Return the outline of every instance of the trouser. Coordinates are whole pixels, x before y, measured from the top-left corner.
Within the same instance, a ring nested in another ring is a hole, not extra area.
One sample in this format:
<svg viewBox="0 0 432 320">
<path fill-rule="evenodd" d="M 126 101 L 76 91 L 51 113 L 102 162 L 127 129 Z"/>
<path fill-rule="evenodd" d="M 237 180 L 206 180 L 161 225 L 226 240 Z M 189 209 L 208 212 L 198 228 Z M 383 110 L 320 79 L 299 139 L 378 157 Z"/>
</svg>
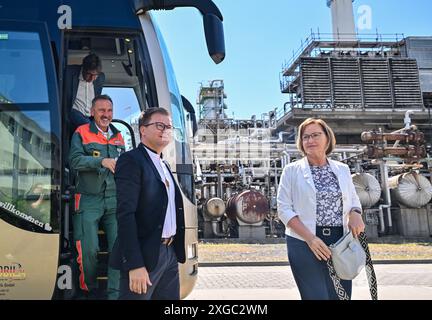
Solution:
<svg viewBox="0 0 432 320">
<path fill-rule="evenodd" d="M 70 121 L 73 128 L 73 131 L 80 126 L 87 123 L 90 123 L 90 121 L 89 117 L 87 117 L 79 111 L 75 109 L 72 108 L 70 112 Z"/>
<path fill-rule="evenodd" d="M 317 259 L 306 242 L 290 236 L 286 236 L 289 263 L 302 300 L 339 300 L 336 292 L 325 261 Z M 316 234 L 327 246 L 335 242 L 343 236 L 343 227 L 333 227 L 327 228 L 324 232 L 322 227 L 317 227 Z M 351 298 L 352 284 L 352 280 L 341 280 L 341 283 L 349 297 Z"/>
<path fill-rule="evenodd" d="M 130 291 L 129 286 L 129 272 L 122 271 L 120 279 L 120 295 L 119 299 L 124 300 L 180 300 L 180 289 L 178 264 L 176 255 L 173 245 L 168 246 L 161 243 L 160 248 L 158 261 L 155 269 L 148 273 L 152 286 L 147 286 L 147 292 L 144 294 L 138 294 Z"/>
<path fill-rule="evenodd" d="M 97 277 L 99 242 L 98 233 L 100 224 L 106 235 L 108 244 L 108 253 L 111 253 L 117 234 L 116 205 L 116 196 L 106 197 L 102 195 L 94 195 L 76 194 L 75 199 L 75 213 L 73 216 L 74 239 L 78 255 L 77 260 L 79 266 L 80 274 L 79 278 L 80 288 L 90 294 L 98 288 Z M 107 289 L 108 299 L 117 299 L 119 291 L 119 271 L 108 267 L 108 280 Z"/>
</svg>

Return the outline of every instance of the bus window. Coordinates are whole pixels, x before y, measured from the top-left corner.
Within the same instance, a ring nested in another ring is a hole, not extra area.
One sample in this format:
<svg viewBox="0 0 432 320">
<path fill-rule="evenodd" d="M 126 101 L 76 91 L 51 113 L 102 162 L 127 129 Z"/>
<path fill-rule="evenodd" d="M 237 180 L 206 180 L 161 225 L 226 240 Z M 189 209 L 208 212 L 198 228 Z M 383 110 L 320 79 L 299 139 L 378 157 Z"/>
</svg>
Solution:
<svg viewBox="0 0 432 320">
<path fill-rule="evenodd" d="M 138 122 L 141 111 L 137 97 L 133 88 L 125 87 L 105 87 L 103 90 L 103 94 L 109 95 L 113 101 L 113 106 L 114 112 L 113 119 L 116 119 L 124 121 L 132 127 L 135 135 L 135 141 L 140 141 L 138 125 Z M 132 143 L 129 130 L 123 126 L 116 127 L 120 130 L 125 141 L 126 146 L 126 150 L 132 149 Z"/>
<path fill-rule="evenodd" d="M 195 203 L 194 184 L 193 178 L 192 159 L 189 147 L 188 148 L 186 121 L 182 99 L 177 83 L 171 61 L 168 54 L 168 50 L 158 27 L 155 25 L 156 32 L 160 45 L 167 76 L 167 80 L 170 94 L 172 117 L 173 124 L 176 129 L 174 133 L 174 138 L 176 145 L 176 152 L 177 156 L 176 163 L 176 172 L 178 180 L 183 192 L 192 203 Z"/>
<path fill-rule="evenodd" d="M 35 32 L 14 32 L 0 29 L 0 103 L 48 103 L 48 92 L 46 75 L 42 49 L 39 34 Z"/>
<path fill-rule="evenodd" d="M 51 130 L 48 111 L 8 111 L 0 110 L 0 135 L 2 139 L 0 146 L 0 217 L 13 225 L 30 231 L 41 232 L 48 232 L 53 231 L 57 224 L 51 215 L 52 172 Z"/>
</svg>

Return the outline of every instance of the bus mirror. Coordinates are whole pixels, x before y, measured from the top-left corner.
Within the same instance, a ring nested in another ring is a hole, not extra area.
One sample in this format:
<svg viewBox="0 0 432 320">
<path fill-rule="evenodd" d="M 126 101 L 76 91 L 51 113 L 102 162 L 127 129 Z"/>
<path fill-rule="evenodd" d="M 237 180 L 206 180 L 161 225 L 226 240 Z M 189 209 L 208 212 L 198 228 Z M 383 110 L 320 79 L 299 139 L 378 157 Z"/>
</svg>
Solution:
<svg viewBox="0 0 432 320">
<path fill-rule="evenodd" d="M 140 15 L 150 10 L 171 10 L 178 7 L 194 7 L 198 9 L 203 16 L 203 20 L 207 45 L 209 54 L 215 63 L 217 64 L 223 61 L 225 57 L 225 48 L 223 27 L 222 20 L 223 22 L 223 17 L 220 11 L 212 0 L 162 0 L 134 0 L 134 8 L 137 15 Z"/>
<path fill-rule="evenodd" d="M 225 52 L 224 33 L 223 26 L 222 22 L 219 17 L 213 14 L 206 14 L 203 18 L 205 33 L 206 41 L 209 54 L 214 62 L 218 64 L 224 60 L 225 56 Z"/>
</svg>

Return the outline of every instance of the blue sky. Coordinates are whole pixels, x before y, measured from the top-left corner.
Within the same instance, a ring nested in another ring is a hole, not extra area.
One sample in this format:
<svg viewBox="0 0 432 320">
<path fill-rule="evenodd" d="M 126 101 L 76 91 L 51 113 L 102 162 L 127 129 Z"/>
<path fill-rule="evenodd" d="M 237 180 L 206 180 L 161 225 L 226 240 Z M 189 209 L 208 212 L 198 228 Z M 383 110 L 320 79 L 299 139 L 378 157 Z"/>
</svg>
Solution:
<svg viewBox="0 0 432 320">
<path fill-rule="evenodd" d="M 213 63 L 207 53 L 201 15 L 195 8 L 178 8 L 173 11 L 157 12 L 153 13 L 164 36 L 175 70 L 180 90 L 197 109 L 196 100 L 200 82 L 216 79 L 224 79 L 229 117 L 234 112 L 236 118 L 249 118 L 253 113 L 260 117 L 262 113 L 283 105 L 288 99 L 287 95 L 280 93 L 279 76 L 283 63 L 291 58 L 293 50 L 299 49 L 301 43 L 310 33 L 312 28 L 316 33 L 318 27 L 321 33 L 331 33 L 331 17 L 330 10 L 326 5 L 326 0 L 269 0 L 265 1 L 251 0 L 214 0 L 224 16 L 224 24 L 226 55 L 225 61 L 218 65 Z M 356 13 L 360 6 L 370 6 L 372 22 L 370 30 L 359 30 L 360 33 L 383 33 L 403 33 L 406 37 L 419 35 L 432 36 L 432 0 L 354 0 L 354 14 L 356 23 L 363 15 Z"/>
</svg>

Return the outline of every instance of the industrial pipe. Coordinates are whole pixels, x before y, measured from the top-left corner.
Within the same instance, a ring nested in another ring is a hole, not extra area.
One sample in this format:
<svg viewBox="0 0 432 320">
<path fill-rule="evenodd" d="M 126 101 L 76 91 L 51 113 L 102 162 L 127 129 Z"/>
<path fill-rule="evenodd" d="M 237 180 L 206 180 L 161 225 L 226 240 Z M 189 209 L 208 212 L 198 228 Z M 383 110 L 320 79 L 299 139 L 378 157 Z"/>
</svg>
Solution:
<svg viewBox="0 0 432 320">
<path fill-rule="evenodd" d="M 223 232 L 219 232 L 218 228 L 218 224 L 222 221 L 213 220 L 212 223 L 212 231 L 214 234 L 215 235 L 219 237 L 225 237 L 226 235 L 223 229 L 223 224 L 222 227 L 221 226 Z"/>
<path fill-rule="evenodd" d="M 379 211 L 380 229 L 380 233 L 383 234 L 385 233 L 385 226 L 384 217 L 383 208 L 387 208 L 388 211 L 390 211 L 390 207 L 391 206 L 382 204 L 383 205 L 379 205 Z"/>
<path fill-rule="evenodd" d="M 391 233 L 393 228 L 392 224 L 391 209 L 391 201 L 390 190 L 388 180 L 388 168 L 386 163 L 385 162 L 381 162 L 380 164 L 380 168 L 382 184 L 382 189 L 384 190 L 385 198 L 386 203 L 384 205 L 388 206 L 387 208 L 389 232 Z"/>
</svg>

